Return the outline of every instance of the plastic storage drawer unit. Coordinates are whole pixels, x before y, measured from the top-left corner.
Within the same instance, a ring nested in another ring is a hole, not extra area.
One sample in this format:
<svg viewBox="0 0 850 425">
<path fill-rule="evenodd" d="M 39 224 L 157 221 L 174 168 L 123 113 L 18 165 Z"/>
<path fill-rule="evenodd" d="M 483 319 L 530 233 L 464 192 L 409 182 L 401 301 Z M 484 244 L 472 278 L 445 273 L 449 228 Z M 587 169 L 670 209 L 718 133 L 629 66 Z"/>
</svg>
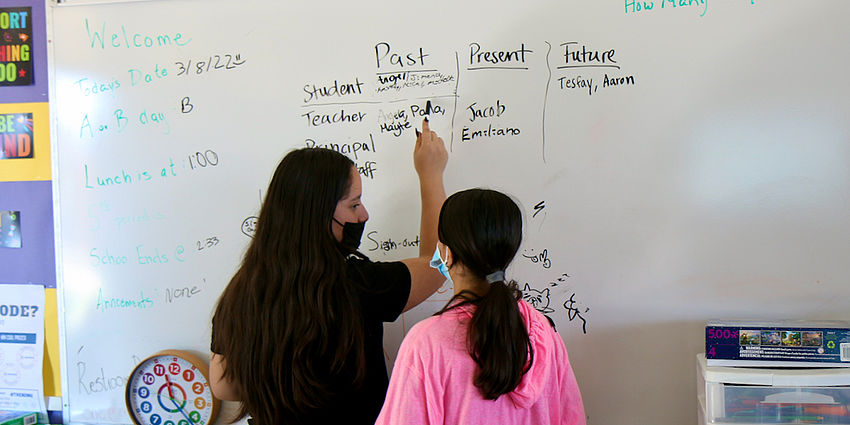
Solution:
<svg viewBox="0 0 850 425">
<path fill-rule="evenodd" d="M 734 367 L 707 367 L 704 353 L 697 356 L 698 393 L 700 408 L 700 424 L 850 424 L 850 369 L 781 369 Z"/>
</svg>

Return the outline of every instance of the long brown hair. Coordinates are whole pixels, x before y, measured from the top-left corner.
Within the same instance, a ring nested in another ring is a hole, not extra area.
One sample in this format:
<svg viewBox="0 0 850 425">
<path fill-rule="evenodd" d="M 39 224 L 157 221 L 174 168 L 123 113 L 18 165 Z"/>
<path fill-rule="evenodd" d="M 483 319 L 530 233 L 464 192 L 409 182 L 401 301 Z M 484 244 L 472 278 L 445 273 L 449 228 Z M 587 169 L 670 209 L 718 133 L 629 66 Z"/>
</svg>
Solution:
<svg viewBox="0 0 850 425">
<path fill-rule="evenodd" d="M 489 283 L 489 290 L 483 297 L 467 291 L 456 294 L 438 314 L 469 303 L 476 307 L 468 325 L 467 338 L 468 351 L 477 366 L 473 382 L 484 398 L 493 400 L 514 390 L 533 361 L 533 351 L 525 325 L 517 305 L 521 295 L 515 281 L 506 282 L 503 277 Z M 516 203 L 507 196 L 499 192 L 485 189 L 470 189 L 453 194 L 447 199 L 441 208 L 438 227 L 438 239 L 451 249 L 454 261 L 462 264 L 479 278 L 483 279 L 495 272 L 504 272 L 518 251 L 522 237 L 522 215 Z"/>
<path fill-rule="evenodd" d="M 352 161 L 332 150 L 307 148 L 290 152 L 280 162 L 271 181 L 259 215 L 255 234 L 240 267 L 219 299 L 213 320 L 216 348 L 225 360 L 224 377 L 235 385 L 243 403 L 236 420 L 250 414 L 259 425 L 276 424 L 302 413 L 328 406 L 335 394 L 334 383 L 345 382 L 349 385 L 360 385 L 365 375 L 364 333 L 358 300 L 346 276 L 345 255 L 333 235 L 330 224 L 338 201 L 344 197 L 351 184 Z"/>
</svg>

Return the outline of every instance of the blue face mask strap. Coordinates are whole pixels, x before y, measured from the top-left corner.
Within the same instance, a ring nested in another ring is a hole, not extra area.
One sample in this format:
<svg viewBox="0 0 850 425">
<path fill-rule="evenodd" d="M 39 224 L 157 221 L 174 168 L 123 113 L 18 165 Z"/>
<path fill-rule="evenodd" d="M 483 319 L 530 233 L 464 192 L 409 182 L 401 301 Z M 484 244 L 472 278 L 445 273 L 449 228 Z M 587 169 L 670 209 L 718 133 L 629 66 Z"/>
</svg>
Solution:
<svg viewBox="0 0 850 425">
<path fill-rule="evenodd" d="M 487 275 L 485 278 L 488 283 L 492 283 L 505 280 L 505 275 L 504 271 L 497 271 Z"/>
<path fill-rule="evenodd" d="M 448 255 L 448 247 L 446 247 L 446 260 L 443 260 L 442 255 L 437 246 L 430 262 L 430 266 L 436 269 L 440 270 L 441 274 L 447 279 L 451 281 L 446 263 Z M 486 281 L 491 284 L 495 282 L 505 281 L 505 272 L 501 270 L 489 274 L 485 277 Z"/>
<path fill-rule="evenodd" d="M 445 263 L 442 259 L 441 254 L 438 247 L 437 247 L 431 261 L 430 262 L 430 266 L 440 271 L 440 272 L 447 280 L 452 281 L 449 273 L 448 268 Z M 447 250 L 448 253 L 448 247 Z"/>
</svg>

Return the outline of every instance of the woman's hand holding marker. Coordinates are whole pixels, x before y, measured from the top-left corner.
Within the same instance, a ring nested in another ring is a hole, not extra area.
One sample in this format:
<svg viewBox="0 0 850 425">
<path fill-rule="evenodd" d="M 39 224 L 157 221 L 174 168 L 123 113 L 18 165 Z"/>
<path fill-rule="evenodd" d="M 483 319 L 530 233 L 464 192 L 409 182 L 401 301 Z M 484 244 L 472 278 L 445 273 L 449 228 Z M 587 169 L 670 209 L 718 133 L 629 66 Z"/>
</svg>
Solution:
<svg viewBox="0 0 850 425">
<path fill-rule="evenodd" d="M 434 131 L 431 130 L 427 116 L 423 121 L 422 126 L 422 131 L 416 130 L 417 137 L 414 152 L 414 166 L 421 179 L 437 176 L 441 176 L 446 166 L 448 159 L 448 154 L 445 147 L 444 142 Z"/>
</svg>

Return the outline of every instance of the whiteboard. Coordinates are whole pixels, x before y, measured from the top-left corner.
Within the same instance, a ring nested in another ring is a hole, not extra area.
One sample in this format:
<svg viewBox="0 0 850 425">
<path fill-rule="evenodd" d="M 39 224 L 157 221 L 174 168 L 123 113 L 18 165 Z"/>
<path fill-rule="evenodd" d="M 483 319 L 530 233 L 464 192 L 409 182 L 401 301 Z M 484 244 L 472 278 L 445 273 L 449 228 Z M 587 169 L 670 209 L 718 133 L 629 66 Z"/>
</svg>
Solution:
<svg viewBox="0 0 850 425">
<path fill-rule="evenodd" d="M 64 338 L 65 412 L 75 422 L 128 423 L 122 400 L 123 383 L 137 360 L 166 347 L 208 352 L 210 316 L 217 298 L 238 266 L 274 166 L 289 149 L 311 145 L 339 148 L 356 162 L 363 175 L 364 203 L 371 215 L 360 249 L 374 260 L 394 260 L 417 255 L 418 187 L 411 162 L 413 131 L 426 113 L 451 150 L 445 182 L 449 193 L 476 185 L 504 191 L 516 197 L 525 213 L 525 240 L 509 274 L 554 322 L 568 347 L 591 425 L 693 424 L 697 412 L 694 354 L 703 350 L 703 324 L 710 318 L 846 319 L 849 310 L 850 194 L 850 85 L 846 81 L 849 2 L 836 0 L 792 1 L 620 1 L 435 2 L 406 6 L 383 2 L 170 1 L 55 7 L 51 8 L 55 185 L 59 217 L 57 244 Z M 430 300 L 386 328 L 386 352 L 390 363 L 407 328 L 441 307 L 452 291 L 445 286 Z"/>
</svg>

